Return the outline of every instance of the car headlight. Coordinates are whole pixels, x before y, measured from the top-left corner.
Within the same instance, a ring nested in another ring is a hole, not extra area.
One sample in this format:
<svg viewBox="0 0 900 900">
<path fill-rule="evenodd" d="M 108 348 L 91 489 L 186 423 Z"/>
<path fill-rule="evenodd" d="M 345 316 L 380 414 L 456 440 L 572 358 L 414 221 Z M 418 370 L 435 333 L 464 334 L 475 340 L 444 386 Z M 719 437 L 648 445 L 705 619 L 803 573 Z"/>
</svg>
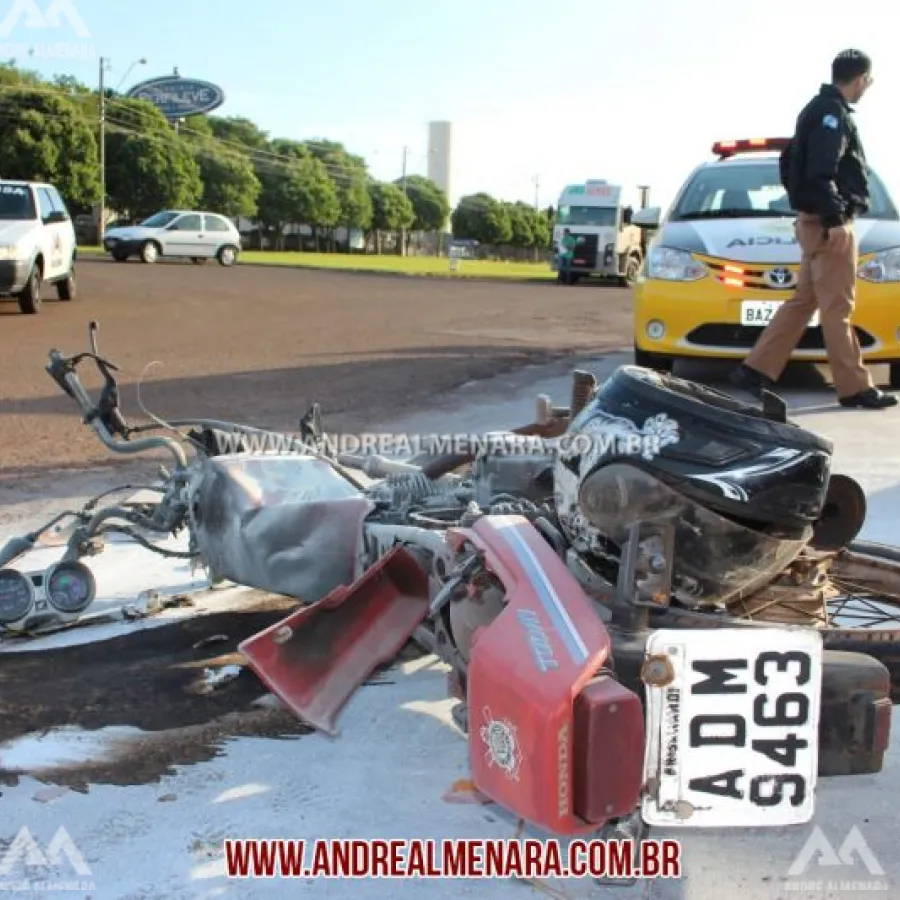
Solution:
<svg viewBox="0 0 900 900">
<path fill-rule="evenodd" d="M 876 254 L 859 267 L 858 276 L 864 280 L 875 283 L 892 282 L 900 281 L 900 248 L 893 248 Z"/>
<path fill-rule="evenodd" d="M 0 260 L 17 260 L 24 257 L 24 248 L 19 245 L 0 245 Z"/>
<path fill-rule="evenodd" d="M 690 252 L 664 247 L 656 247 L 651 250 L 647 262 L 647 278 L 674 281 L 695 281 L 706 277 L 710 271 L 703 263 L 696 261 Z"/>
</svg>

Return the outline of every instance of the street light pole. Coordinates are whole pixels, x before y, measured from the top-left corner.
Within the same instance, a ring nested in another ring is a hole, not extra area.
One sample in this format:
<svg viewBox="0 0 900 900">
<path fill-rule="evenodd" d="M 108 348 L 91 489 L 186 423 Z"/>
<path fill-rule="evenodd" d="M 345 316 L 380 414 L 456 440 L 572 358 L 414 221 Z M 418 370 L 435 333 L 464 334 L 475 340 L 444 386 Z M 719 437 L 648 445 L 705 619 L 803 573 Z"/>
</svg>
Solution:
<svg viewBox="0 0 900 900">
<path fill-rule="evenodd" d="M 407 179 L 407 165 L 408 147 L 404 145 L 403 149 L 401 183 L 401 189 L 408 198 Z M 406 256 L 406 228 L 400 230 L 400 239 L 399 256 Z"/>
<path fill-rule="evenodd" d="M 104 73 L 108 60 L 102 56 L 100 59 L 99 78 L 99 139 L 100 145 L 99 149 L 100 161 L 100 203 L 98 223 L 98 242 L 102 245 L 105 233 L 106 176 L 105 114 L 106 110 L 105 85 Z"/>
<path fill-rule="evenodd" d="M 101 57 L 99 63 L 99 147 L 100 169 L 100 205 L 98 227 L 98 242 L 102 244 L 105 233 L 106 187 L 106 121 L 105 72 L 110 66 L 110 58 Z M 147 64 L 147 59 L 142 57 L 131 64 L 116 89 L 118 90 L 136 65 L 143 65 Z"/>
</svg>

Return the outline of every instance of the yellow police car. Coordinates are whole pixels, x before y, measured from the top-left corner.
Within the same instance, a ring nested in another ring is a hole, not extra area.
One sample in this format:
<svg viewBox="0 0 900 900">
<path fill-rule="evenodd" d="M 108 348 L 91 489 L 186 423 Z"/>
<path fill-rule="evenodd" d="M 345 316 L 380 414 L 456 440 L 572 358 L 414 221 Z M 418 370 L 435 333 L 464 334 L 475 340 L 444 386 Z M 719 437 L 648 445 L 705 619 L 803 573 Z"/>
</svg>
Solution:
<svg viewBox="0 0 900 900">
<path fill-rule="evenodd" d="M 659 208 L 648 208 L 633 214 L 633 224 L 656 230 L 634 290 L 634 336 L 636 364 L 668 372 L 677 358 L 744 359 L 781 302 L 790 298 L 798 276 L 800 251 L 794 231 L 795 212 L 791 210 L 780 179 L 778 156 L 787 142 L 785 138 L 717 142 L 712 149 L 717 159 L 699 165 L 690 175 L 661 222 Z M 870 172 L 871 208 L 854 226 L 859 246 L 856 306 L 852 319 L 867 364 L 890 363 L 890 386 L 900 388 L 900 216 L 881 179 Z M 827 361 L 823 336 L 816 312 L 791 359 L 823 363 Z"/>
</svg>

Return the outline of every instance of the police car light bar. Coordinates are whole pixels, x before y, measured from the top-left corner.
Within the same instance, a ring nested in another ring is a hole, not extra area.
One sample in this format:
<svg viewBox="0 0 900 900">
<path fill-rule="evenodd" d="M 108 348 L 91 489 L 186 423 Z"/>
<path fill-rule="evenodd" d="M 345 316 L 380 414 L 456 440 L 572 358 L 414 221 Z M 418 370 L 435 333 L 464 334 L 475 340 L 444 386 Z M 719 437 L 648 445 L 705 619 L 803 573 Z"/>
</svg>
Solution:
<svg viewBox="0 0 900 900">
<path fill-rule="evenodd" d="M 738 153 L 777 151 L 783 150 L 789 142 L 789 138 L 753 138 L 748 139 L 729 141 L 719 141 L 714 144 L 712 149 L 714 154 L 723 159 Z"/>
</svg>

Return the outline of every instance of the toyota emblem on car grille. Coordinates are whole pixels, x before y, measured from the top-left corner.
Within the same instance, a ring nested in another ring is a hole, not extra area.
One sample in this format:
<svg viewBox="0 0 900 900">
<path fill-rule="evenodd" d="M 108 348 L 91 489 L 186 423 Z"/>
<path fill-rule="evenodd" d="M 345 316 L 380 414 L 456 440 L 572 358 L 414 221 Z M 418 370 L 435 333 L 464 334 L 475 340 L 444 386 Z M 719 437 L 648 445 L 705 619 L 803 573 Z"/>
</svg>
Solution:
<svg viewBox="0 0 900 900">
<path fill-rule="evenodd" d="M 794 282 L 794 275 L 790 270 L 784 267 L 779 267 L 769 270 L 766 274 L 766 279 L 771 286 L 777 288 L 789 288 L 793 286 Z"/>
</svg>

